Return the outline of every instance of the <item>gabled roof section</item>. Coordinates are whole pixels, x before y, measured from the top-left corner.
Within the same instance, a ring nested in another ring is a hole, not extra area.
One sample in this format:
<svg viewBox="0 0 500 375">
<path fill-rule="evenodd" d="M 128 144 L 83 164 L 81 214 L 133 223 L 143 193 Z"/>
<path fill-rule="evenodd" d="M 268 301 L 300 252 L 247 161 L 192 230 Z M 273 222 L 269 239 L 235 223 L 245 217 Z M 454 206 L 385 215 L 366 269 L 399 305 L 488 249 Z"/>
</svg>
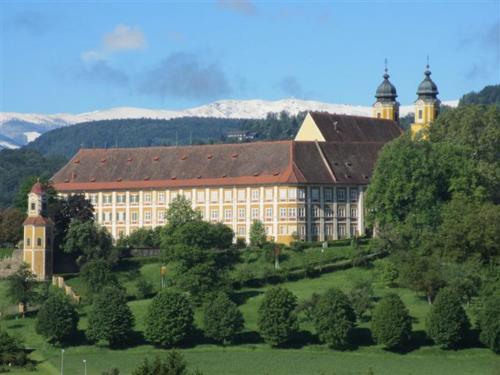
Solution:
<svg viewBox="0 0 500 375">
<path fill-rule="evenodd" d="M 366 117 L 335 114 L 323 112 L 310 112 L 310 115 L 326 142 L 380 142 L 384 143 L 388 142 L 402 134 L 402 130 L 395 121 L 389 120 Z"/>
</svg>

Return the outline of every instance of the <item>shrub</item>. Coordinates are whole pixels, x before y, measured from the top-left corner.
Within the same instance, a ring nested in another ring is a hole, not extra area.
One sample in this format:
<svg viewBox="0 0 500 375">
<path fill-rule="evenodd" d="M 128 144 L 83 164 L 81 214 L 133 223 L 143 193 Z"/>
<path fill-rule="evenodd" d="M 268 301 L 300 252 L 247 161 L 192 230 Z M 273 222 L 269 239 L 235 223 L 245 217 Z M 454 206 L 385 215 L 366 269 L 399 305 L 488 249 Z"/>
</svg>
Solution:
<svg viewBox="0 0 500 375">
<path fill-rule="evenodd" d="M 470 325 L 466 314 L 461 304 L 460 296 L 454 291 L 448 288 L 443 288 L 438 294 L 428 316 L 427 323 L 427 332 L 430 338 L 437 344 L 443 347 L 448 348 L 456 347 L 464 340 Z"/>
<path fill-rule="evenodd" d="M 394 294 L 389 294 L 381 299 L 375 308 L 373 313 L 371 326 L 373 336 L 376 342 L 383 345 L 388 348 L 394 348 L 402 345 L 409 340 L 411 333 L 411 319 L 408 310 L 398 295 Z"/>
<path fill-rule="evenodd" d="M 341 349 L 347 347 L 349 343 L 351 331 L 354 326 L 356 319 L 355 314 L 346 295 L 338 289 L 333 288 L 321 295 L 313 309 L 313 320 L 315 328 L 321 341 L 328 344 L 331 347 Z"/>
<path fill-rule="evenodd" d="M 71 338 L 76 334 L 79 317 L 77 310 L 66 295 L 61 290 L 56 290 L 49 295 L 38 311 L 36 325 L 36 332 L 43 336 L 51 342 L 61 343 Z"/>
<path fill-rule="evenodd" d="M 282 345 L 291 339 L 298 329 L 298 322 L 295 310 L 297 306 L 297 298 L 287 289 L 280 287 L 273 287 L 266 292 L 263 300 L 258 310 L 258 325 L 259 331 L 265 342 L 275 347 Z"/>
<path fill-rule="evenodd" d="M 154 361 L 151 362 L 146 358 L 141 365 L 131 373 L 133 375 L 201 375 L 202 373 L 198 371 L 192 372 L 188 371 L 186 362 L 182 354 L 175 351 L 169 352 L 164 360 L 162 360 L 157 356 Z"/>
<path fill-rule="evenodd" d="M 380 273 L 382 282 L 389 287 L 393 287 L 397 286 L 397 281 L 399 276 L 399 272 L 396 266 L 393 262 L 387 260 L 383 260 L 379 262 L 380 266 Z"/>
<path fill-rule="evenodd" d="M 258 220 L 256 220 L 251 224 L 249 236 L 250 238 L 250 244 L 251 246 L 262 247 L 266 244 L 267 240 L 267 236 L 265 230 L 265 228 L 262 222 Z"/>
<path fill-rule="evenodd" d="M 117 280 L 114 274 L 112 273 L 111 268 L 107 262 L 103 260 L 99 259 L 88 262 L 84 265 L 81 270 L 80 275 L 87 289 L 92 293 L 96 293 L 102 291 L 104 287 L 110 286 L 114 286 L 118 284 Z"/>
<path fill-rule="evenodd" d="M 486 301 L 479 317 L 480 339 L 482 343 L 496 353 L 500 353 L 500 295 L 496 295 L 487 300 Z"/>
<path fill-rule="evenodd" d="M 26 357 L 24 352 L 24 348 L 21 342 L 4 331 L 0 330 L 0 365 L 5 364 L 11 363 L 15 365 L 23 365 L 26 361 Z M 24 361 L 23 358 L 23 354 L 24 356 Z"/>
<path fill-rule="evenodd" d="M 145 279 L 141 277 L 136 283 L 137 292 L 137 296 L 139 299 L 143 299 L 148 297 L 152 295 L 154 289 L 152 284 Z"/>
<path fill-rule="evenodd" d="M 186 296 L 178 292 L 167 290 L 163 290 L 154 297 L 148 309 L 145 322 L 145 338 L 152 343 L 159 346 L 170 347 L 178 344 L 187 338 L 194 331 L 194 313 L 190 302 Z"/>
<path fill-rule="evenodd" d="M 105 287 L 96 297 L 89 313 L 89 319 L 87 333 L 87 337 L 92 341 L 107 340 L 110 347 L 116 347 L 121 345 L 130 337 L 134 323 L 134 318 L 128 305 L 126 295 L 123 289 L 116 287 Z"/>
<path fill-rule="evenodd" d="M 236 334 L 242 331 L 244 327 L 244 322 L 242 314 L 238 309 L 235 303 L 231 301 L 225 293 L 220 293 L 213 299 L 205 304 L 203 313 L 204 331 L 207 336 L 217 341 L 227 344 L 232 342 Z"/>
<path fill-rule="evenodd" d="M 353 288 L 349 291 L 348 296 L 352 307 L 358 319 L 364 319 L 365 315 L 373 306 L 373 301 L 374 293 L 370 281 L 360 280 L 354 284 Z"/>
</svg>

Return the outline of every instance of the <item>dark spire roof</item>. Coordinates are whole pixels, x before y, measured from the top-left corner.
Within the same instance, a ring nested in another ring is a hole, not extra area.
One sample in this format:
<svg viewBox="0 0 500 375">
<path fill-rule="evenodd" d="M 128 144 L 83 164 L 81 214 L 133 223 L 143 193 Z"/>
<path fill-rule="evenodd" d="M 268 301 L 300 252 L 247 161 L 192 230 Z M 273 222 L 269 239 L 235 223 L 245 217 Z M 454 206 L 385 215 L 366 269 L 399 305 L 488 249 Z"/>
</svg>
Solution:
<svg viewBox="0 0 500 375">
<path fill-rule="evenodd" d="M 435 99 L 437 96 L 439 92 L 438 91 L 437 85 L 433 82 L 431 78 L 430 79 L 431 72 L 429 69 L 429 64 L 427 61 L 426 69 L 424 73 L 425 77 L 418 87 L 417 94 L 419 99 Z"/>
<path fill-rule="evenodd" d="M 397 96 L 396 87 L 389 81 L 389 77 L 387 66 L 387 60 L 385 60 L 385 72 L 383 76 L 384 80 L 378 87 L 375 96 L 378 101 L 395 101 Z"/>
</svg>

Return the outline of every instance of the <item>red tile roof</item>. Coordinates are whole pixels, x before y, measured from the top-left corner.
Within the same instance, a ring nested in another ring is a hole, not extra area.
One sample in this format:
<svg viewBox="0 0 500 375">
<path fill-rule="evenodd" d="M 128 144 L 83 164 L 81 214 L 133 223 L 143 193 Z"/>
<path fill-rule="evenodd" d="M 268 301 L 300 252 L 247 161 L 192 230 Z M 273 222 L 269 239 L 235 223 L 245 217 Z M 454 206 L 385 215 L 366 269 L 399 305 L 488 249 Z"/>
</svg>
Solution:
<svg viewBox="0 0 500 375">
<path fill-rule="evenodd" d="M 32 187 L 30 192 L 35 194 L 39 195 L 43 194 L 44 190 L 43 186 L 38 180 Z"/>
<path fill-rule="evenodd" d="M 23 223 L 23 225 L 32 225 L 39 226 L 48 225 L 52 225 L 53 223 L 51 219 L 40 216 L 35 216 L 33 217 L 27 217 Z"/>
</svg>

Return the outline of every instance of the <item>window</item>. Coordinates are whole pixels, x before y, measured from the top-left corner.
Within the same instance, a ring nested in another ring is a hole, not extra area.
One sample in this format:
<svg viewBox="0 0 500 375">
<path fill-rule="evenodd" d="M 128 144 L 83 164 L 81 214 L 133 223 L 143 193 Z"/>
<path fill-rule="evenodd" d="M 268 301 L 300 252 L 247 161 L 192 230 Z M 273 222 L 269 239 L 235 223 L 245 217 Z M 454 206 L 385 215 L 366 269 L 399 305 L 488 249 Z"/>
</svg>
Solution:
<svg viewBox="0 0 500 375">
<path fill-rule="evenodd" d="M 239 208 L 238 211 L 238 219 L 240 220 L 244 220 L 246 215 L 245 208 Z"/>
<path fill-rule="evenodd" d="M 418 110 L 418 119 L 422 119 L 423 115 L 423 111 L 421 110 L 422 109 Z"/>
<path fill-rule="evenodd" d="M 160 223 L 164 222 L 165 216 L 165 212 L 161 210 L 160 211 L 159 210 L 157 214 L 158 216 L 158 220 Z"/>
<path fill-rule="evenodd" d="M 36 204 L 35 203 L 31 203 L 31 210 L 34 211 L 36 207 Z"/>
<path fill-rule="evenodd" d="M 358 199 L 358 190 L 354 188 L 351 188 L 350 191 L 350 198 L 351 202 L 356 202 Z"/>
<path fill-rule="evenodd" d="M 266 235 L 271 235 L 273 234 L 273 230 L 272 226 L 265 226 Z"/>
<path fill-rule="evenodd" d="M 201 209 L 197 210 L 200 214 L 201 219 L 204 219 L 205 217 L 205 211 Z"/>
<path fill-rule="evenodd" d="M 172 191 L 170 197 L 170 201 L 172 202 L 178 197 L 179 193 L 176 191 Z"/>
<path fill-rule="evenodd" d="M 237 234 L 240 236 L 245 236 L 246 230 L 245 226 L 238 226 L 237 229 Z"/>
<path fill-rule="evenodd" d="M 337 216 L 340 218 L 345 218 L 345 213 L 346 215 L 345 208 L 344 206 L 339 206 L 337 210 Z"/>
<path fill-rule="evenodd" d="M 312 201 L 319 201 L 320 197 L 319 190 L 319 188 L 312 188 L 311 191 L 311 197 Z"/>
<path fill-rule="evenodd" d="M 125 212 L 116 212 L 116 221 L 125 221 Z"/>
<path fill-rule="evenodd" d="M 144 218 L 146 222 L 150 222 L 152 217 L 152 215 L 151 211 L 145 211 L 144 214 Z"/>
<path fill-rule="evenodd" d="M 239 202 L 245 201 L 246 197 L 246 193 L 245 190 L 241 189 L 242 190 L 238 190 L 238 198 L 237 196 Z"/>
<path fill-rule="evenodd" d="M 268 201 L 272 201 L 273 199 L 273 190 L 271 189 L 266 189 L 265 192 L 265 200 Z"/>
<path fill-rule="evenodd" d="M 297 209 L 298 217 L 304 219 L 306 215 L 305 214 L 305 207 L 300 207 Z"/>
<path fill-rule="evenodd" d="M 98 203 L 98 198 L 99 198 L 98 194 L 91 194 L 90 197 L 90 201 L 92 205 L 97 205 Z"/>
<path fill-rule="evenodd" d="M 259 208 L 257 207 L 252 207 L 251 210 L 251 219 L 258 219 L 259 217 Z"/>
<path fill-rule="evenodd" d="M 203 203 L 205 200 L 205 192 L 202 190 L 198 191 L 197 192 L 197 202 L 199 203 Z"/>
<path fill-rule="evenodd" d="M 271 220 L 273 216 L 273 208 L 271 207 L 267 207 L 265 210 L 265 215 L 266 219 L 267 219 Z"/>
<path fill-rule="evenodd" d="M 104 205 L 108 205 L 112 203 L 112 195 L 110 194 L 107 194 L 103 195 L 103 203 Z"/>
<path fill-rule="evenodd" d="M 344 224 L 338 224 L 338 237 L 341 238 L 345 238 L 346 236 L 346 225 Z"/>
<path fill-rule="evenodd" d="M 287 226 L 285 225 L 280 225 L 279 228 L 279 234 L 282 235 L 286 235 L 287 233 Z"/>
<path fill-rule="evenodd" d="M 302 226 L 299 226 L 299 234 L 301 238 L 304 238 L 306 234 L 306 227 L 304 225 L 300 225 Z"/>
<path fill-rule="evenodd" d="M 338 188 L 337 191 L 337 201 L 344 202 L 346 198 L 346 193 L 345 188 Z"/>
<path fill-rule="evenodd" d="M 231 202 L 232 200 L 232 190 L 225 190 L 224 193 L 224 201 L 227 202 Z"/>
<path fill-rule="evenodd" d="M 324 191 L 324 198 L 326 202 L 332 202 L 333 200 L 333 192 L 332 188 L 325 188 Z"/>
<path fill-rule="evenodd" d="M 300 188 L 297 190 L 298 198 L 298 199 L 302 201 L 305 200 L 306 194 L 305 195 L 305 190 L 304 188 Z"/>
<path fill-rule="evenodd" d="M 319 206 L 318 205 L 314 205 L 316 206 L 313 206 L 313 217 L 315 218 L 319 218 L 320 216 L 321 211 Z"/>
<path fill-rule="evenodd" d="M 288 208 L 288 214 L 289 218 L 296 218 L 297 214 L 297 209 L 294 207 L 290 208 Z"/>
<path fill-rule="evenodd" d="M 328 236 L 332 236 L 333 234 L 333 226 L 330 224 L 326 225 L 325 226 L 325 234 Z"/>
<path fill-rule="evenodd" d="M 225 209 L 224 212 L 224 220 L 227 221 L 231 221 L 232 219 L 232 209 Z"/>
<path fill-rule="evenodd" d="M 211 220 L 217 221 L 219 218 L 219 211 L 217 210 L 211 210 Z"/>
<path fill-rule="evenodd" d="M 312 225 L 311 230 L 312 228 L 312 235 L 317 236 L 319 232 L 319 226 L 317 225 Z"/>
<path fill-rule="evenodd" d="M 144 196 L 144 201 L 146 204 L 150 204 L 152 200 L 152 196 L 151 193 L 145 193 Z"/>
<path fill-rule="evenodd" d="M 351 237 L 353 237 L 357 235 L 357 225 L 355 224 L 351 224 L 350 227 L 350 233 Z"/>
<path fill-rule="evenodd" d="M 164 204 L 165 202 L 165 192 L 159 192 L 158 195 L 158 201 L 160 204 Z"/>
<path fill-rule="evenodd" d="M 219 201 L 219 195 L 217 190 L 211 190 L 210 194 L 210 198 L 211 202 L 216 203 Z"/>
<path fill-rule="evenodd" d="M 126 202 L 126 198 L 125 194 L 119 194 L 116 196 L 117 204 L 124 204 Z"/>
<path fill-rule="evenodd" d="M 37 246 L 40 247 L 42 246 L 42 240 L 39 236 L 37 239 Z"/>
<path fill-rule="evenodd" d="M 130 199 L 130 203 L 133 204 L 138 204 L 139 202 L 139 194 L 131 194 L 129 198 Z"/>
<path fill-rule="evenodd" d="M 27 238 L 26 241 L 26 243 L 28 247 L 31 246 L 31 242 L 30 238 Z"/>
<path fill-rule="evenodd" d="M 286 201 L 287 199 L 287 190 L 285 189 L 280 189 L 279 191 L 279 195 L 280 201 Z"/>
<path fill-rule="evenodd" d="M 258 201 L 260 197 L 260 193 L 259 189 L 252 189 L 251 193 L 251 197 L 252 201 Z"/>
<path fill-rule="evenodd" d="M 381 113 L 379 112 L 377 112 L 377 118 L 381 119 L 379 118 L 381 118 Z"/>
<path fill-rule="evenodd" d="M 289 189 L 288 192 L 288 199 L 292 201 L 295 201 L 297 198 L 297 189 Z"/>
<path fill-rule="evenodd" d="M 190 191 L 187 191 L 183 192 L 184 197 L 188 200 L 191 201 L 192 201 L 192 192 Z"/>
<path fill-rule="evenodd" d="M 351 218 L 357 218 L 357 207 L 351 207 L 350 210 L 350 214 Z"/>
<path fill-rule="evenodd" d="M 332 216 L 333 218 L 333 211 L 332 207 L 328 206 L 326 206 L 325 209 L 325 217 L 331 218 Z"/>
<path fill-rule="evenodd" d="M 284 207 L 280 208 L 280 218 L 286 218 L 287 216 L 287 208 L 282 208 Z"/>
<path fill-rule="evenodd" d="M 138 212 L 135 211 L 131 213 L 131 222 L 133 223 L 137 223 L 138 221 Z"/>
</svg>

